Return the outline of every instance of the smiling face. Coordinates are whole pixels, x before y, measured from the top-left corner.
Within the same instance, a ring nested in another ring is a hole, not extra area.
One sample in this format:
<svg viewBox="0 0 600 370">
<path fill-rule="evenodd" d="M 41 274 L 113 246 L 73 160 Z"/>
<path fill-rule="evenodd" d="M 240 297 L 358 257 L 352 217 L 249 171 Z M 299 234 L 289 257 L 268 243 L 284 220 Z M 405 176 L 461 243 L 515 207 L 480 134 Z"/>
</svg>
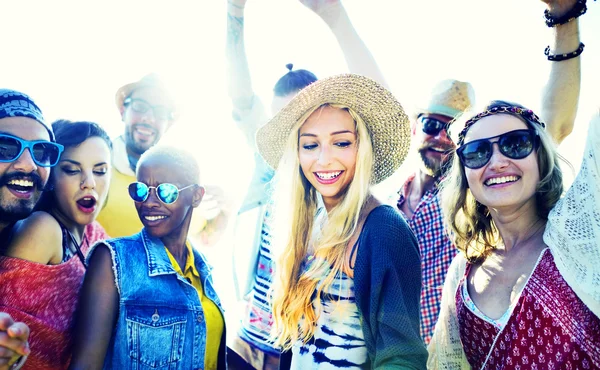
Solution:
<svg viewBox="0 0 600 370">
<path fill-rule="evenodd" d="M 535 205 L 535 195 L 540 178 L 537 158 L 535 150 L 525 158 L 519 159 L 512 159 L 507 157 L 500 152 L 497 144 L 493 144 L 493 154 L 488 163 L 482 167 L 477 169 L 465 168 L 465 174 L 471 191 L 476 200 L 489 208 L 499 209 L 521 207 L 527 204 Z M 527 125 L 520 119 L 511 115 L 503 114 L 498 114 L 482 118 L 470 128 L 465 137 L 465 144 L 475 140 L 495 137 L 510 131 L 528 129 Z M 498 138 L 490 140 L 494 142 Z"/>
<path fill-rule="evenodd" d="M 171 204 L 165 204 L 158 199 L 156 189 L 152 188 L 145 202 L 134 202 L 140 219 L 149 235 L 159 238 L 178 238 L 182 236 L 187 236 L 193 208 L 197 207 L 200 203 L 204 194 L 204 188 L 198 185 L 180 191 L 177 200 Z M 176 165 L 168 158 L 155 155 L 143 160 L 139 165 L 137 171 L 137 181 L 151 187 L 155 187 L 163 183 L 170 183 L 181 189 L 193 184 L 181 166 Z"/>
<path fill-rule="evenodd" d="M 442 129 L 437 134 L 429 135 L 423 131 L 423 126 L 427 119 L 437 120 L 446 124 L 454 119 L 447 116 L 436 114 L 423 114 L 418 118 L 416 126 L 414 130 L 415 137 L 417 141 L 421 171 L 430 176 L 436 178 L 440 176 L 443 165 L 448 161 L 449 157 L 448 153 L 455 148 L 455 144 L 450 138 L 446 130 Z"/>
<path fill-rule="evenodd" d="M 326 106 L 315 111 L 300 128 L 299 135 L 299 150 L 298 154 L 301 170 L 312 186 L 321 194 L 325 206 L 329 210 L 338 204 L 341 200 L 354 177 L 356 165 L 356 160 L 358 145 L 355 122 L 351 116 L 346 110 Z"/>
<path fill-rule="evenodd" d="M 108 193 L 110 181 L 110 164 L 111 152 L 106 142 L 101 137 L 90 137 L 77 146 L 65 148 L 60 160 L 53 172 L 53 181 L 54 193 L 58 210 L 67 220 L 74 224 L 82 226 L 93 222 L 102 208 Z"/>
<path fill-rule="evenodd" d="M 27 217 L 32 211 L 39 199 L 50 173 L 50 168 L 36 165 L 32 158 L 30 150 L 26 148 L 19 158 L 11 162 L 0 162 L 0 224 L 7 224 Z M 11 135 L 26 140 L 50 140 L 47 129 L 40 123 L 30 118 L 22 117 L 9 117 L 0 119 L 0 133 Z"/>
<path fill-rule="evenodd" d="M 170 126 L 172 122 L 167 116 L 166 112 L 169 112 L 173 108 L 167 105 L 168 98 L 161 89 L 154 87 L 146 87 L 134 90 L 129 98 L 136 103 L 130 103 L 122 109 L 122 119 L 126 126 L 125 136 L 127 148 L 133 152 L 138 154 L 142 154 L 157 143 Z M 144 113 L 138 110 L 146 110 Z"/>
</svg>

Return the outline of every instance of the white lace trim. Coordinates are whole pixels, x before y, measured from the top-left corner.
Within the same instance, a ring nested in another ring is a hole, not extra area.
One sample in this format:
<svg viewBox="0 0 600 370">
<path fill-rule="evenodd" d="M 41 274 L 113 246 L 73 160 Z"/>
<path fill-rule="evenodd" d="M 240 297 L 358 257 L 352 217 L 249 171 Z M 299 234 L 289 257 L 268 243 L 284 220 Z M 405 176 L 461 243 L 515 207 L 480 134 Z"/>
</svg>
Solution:
<svg viewBox="0 0 600 370">
<path fill-rule="evenodd" d="M 580 298 L 596 316 L 600 317 L 600 116 L 596 116 L 589 125 L 586 147 L 579 172 L 571 187 L 550 213 L 544 236 L 544 242 L 550 247 L 557 267 L 564 279 Z"/>
</svg>

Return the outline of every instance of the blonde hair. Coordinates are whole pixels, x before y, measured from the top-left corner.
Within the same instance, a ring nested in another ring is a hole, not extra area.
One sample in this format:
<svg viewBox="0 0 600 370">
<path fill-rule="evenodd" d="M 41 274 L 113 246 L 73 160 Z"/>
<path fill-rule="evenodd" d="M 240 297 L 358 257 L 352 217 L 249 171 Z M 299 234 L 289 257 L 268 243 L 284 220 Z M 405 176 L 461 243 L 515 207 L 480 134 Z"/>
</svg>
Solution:
<svg viewBox="0 0 600 370">
<path fill-rule="evenodd" d="M 477 201 L 469 189 L 464 167 L 456 154 L 454 156 L 451 167 L 447 176 L 441 183 L 441 201 L 445 224 L 452 241 L 471 263 L 485 259 L 496 247 L 500 240 L 500 236 L 487 207 Z M 559 164 L 559 160 L 567 161 L 557 153 L 552 137 L 538 124 L 531 122 L 516 114 L 502 113 L 511 115 L 523 121 L 533 133 L 539 137 L 539 145 L 535 152 L 538 164 L 540 180 L 536 188 L 536 205 L 537 215 L 543 219 L 547 219 L 549 213 L 563 193 L 562 173 Z M 487 109 L 493 107 L 495 103 L 506 103 L 501 101 L 492 103 Z M 509 104 L 520 107 L 515 103 Z"/>
<path fill-rule="evenodd" d="M 356 230 L 362 208 L 368 196 L 373 169 L 373 157 L 371 137 L 363 120 L 351 109 L 345 106 L 336 104 L 326 104 L 314 108 L 301 117 L 292 130 L 276 174 L 273 247 L 282 247 L 280 258 L 277 260 L 273 296 L 273 311 L 275 328 L 272 334 L 275 344 L 289 350 L 297 340 L 308 341 L 313 335 L 318 314 L 313 307 L 313 302 L 319 307 L 321 293 L 331 285 L 338 274 L 344 267 L 346 251 L 349 240 Z M 354 177 L 340 203 L 330 210 L 318 238 L 311 240 L 318 203 L 317 193 L 301 171 L 298 157 L 300 129 L 309 116 L 326 106 L 347 111 L 354 120 L 357 134 L 357 145 L 356 164 Z M 306 271 L 301 270 L 308 250 L 308 242 L 314 243 L 314 261 Z"/>
</svg>

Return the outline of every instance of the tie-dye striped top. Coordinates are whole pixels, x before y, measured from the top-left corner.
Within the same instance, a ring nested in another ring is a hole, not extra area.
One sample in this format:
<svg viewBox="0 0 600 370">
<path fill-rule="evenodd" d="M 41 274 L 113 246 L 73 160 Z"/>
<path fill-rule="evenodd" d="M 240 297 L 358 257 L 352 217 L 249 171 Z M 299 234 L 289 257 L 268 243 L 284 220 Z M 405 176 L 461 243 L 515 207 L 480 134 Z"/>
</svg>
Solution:
<svg viewBox="0 0 600 370">
<path fill-rule="evenodd" d="M 360 369 L 369 366 L 368 354 L 364 339 L 359 311 L 355 301 L 354 280 L 341 271 L 334 281 L 321 295 L 321 307 L 314 306 L 316 313 L 320 312 L 316 325 L 314 336 L 306 343 L 298 342 L 292 349 L 291 370 Z"/>
</svg>

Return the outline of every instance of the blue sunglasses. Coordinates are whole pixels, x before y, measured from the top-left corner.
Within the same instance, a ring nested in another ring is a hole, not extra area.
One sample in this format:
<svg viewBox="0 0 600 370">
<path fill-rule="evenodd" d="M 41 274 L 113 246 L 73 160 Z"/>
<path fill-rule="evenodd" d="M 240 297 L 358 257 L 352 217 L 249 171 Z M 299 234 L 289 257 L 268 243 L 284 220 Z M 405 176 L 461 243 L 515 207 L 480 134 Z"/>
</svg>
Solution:
<svg viewBox="0 0 600 370">
<path fill-rule="evenodd" d="M 51 167 L 57 164 L 64 149 L 64 146 L 60 144 L 48 141 L 40 140 L 32 141 L 24 140 L 15 136 L 4 134 L 0 134 L 0 162 L 12 162 L 16 160 L 21 156 L 25 149 L 29 149 L 32 158 L 35 164 L 42 167 Z"/>
<path fill-rule="evenodd" d="M 130 184 L 128 188 L 130 197 L 136 202 L 145 202 L 148 198 L 150 193 L 150 189 L 155 189 L 158 199 L 165 204 L 172 204 L 177 201 L 180 191 L 197 186 L 197 184 L 192 184 L 179 189 L 175 184 L 163 183 L 155 187 L 153 186 L 149 186 L 141 182 L 135 182 Z"/>
</svg>

